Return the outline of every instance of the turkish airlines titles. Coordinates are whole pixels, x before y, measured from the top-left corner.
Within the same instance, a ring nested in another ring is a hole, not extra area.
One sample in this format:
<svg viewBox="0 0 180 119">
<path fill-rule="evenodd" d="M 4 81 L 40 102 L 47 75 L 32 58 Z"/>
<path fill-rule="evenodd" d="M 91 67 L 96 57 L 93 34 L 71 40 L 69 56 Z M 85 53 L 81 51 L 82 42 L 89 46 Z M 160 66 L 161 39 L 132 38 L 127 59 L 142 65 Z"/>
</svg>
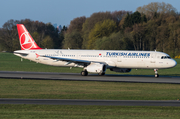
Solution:
<svg viewBox="0 0 180 119">
<path fill-rule="evenodd" d="M 150 57 L 150 53 L 136 53 L 132 52 L 134 53 L 129 52 L 131 53 L 123 52 L 106 52 L 106 55 L 109 56 L 135 56 L 146 57 Z"/>
</svg>

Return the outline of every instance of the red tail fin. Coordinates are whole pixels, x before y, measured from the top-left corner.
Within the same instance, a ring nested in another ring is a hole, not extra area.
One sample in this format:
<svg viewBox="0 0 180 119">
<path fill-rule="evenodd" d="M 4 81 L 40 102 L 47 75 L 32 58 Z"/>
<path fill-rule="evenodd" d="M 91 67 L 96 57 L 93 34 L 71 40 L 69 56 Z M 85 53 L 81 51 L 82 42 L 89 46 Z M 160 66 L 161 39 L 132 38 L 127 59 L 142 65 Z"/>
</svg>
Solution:
<svg viewBox="0 0 180 119">
<path fill-rule="evenodd" d="M 22 50 L 28 50 L 37 49 L 41 49 L 36 43 L 25 27 L 23 24 L 17 24 L 17 27 L 19 38 L 21 49 Z"/>
</svg>

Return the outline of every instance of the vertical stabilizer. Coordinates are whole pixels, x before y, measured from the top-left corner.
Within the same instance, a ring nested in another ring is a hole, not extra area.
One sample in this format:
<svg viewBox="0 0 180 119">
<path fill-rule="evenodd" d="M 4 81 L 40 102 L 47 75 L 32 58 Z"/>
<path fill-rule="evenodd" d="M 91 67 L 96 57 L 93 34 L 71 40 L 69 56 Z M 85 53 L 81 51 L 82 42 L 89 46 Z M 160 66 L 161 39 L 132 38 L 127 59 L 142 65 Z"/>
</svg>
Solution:
<svg viewBox="0 0 180 119">
<path fill-rule="evenodd" d="M 28 50 L 37 49 L 41 49 L 36 43 L 25 27 L 23 24 L 17 24 L 17 27 L 19 38 L 21 49 L 22 50 Z"/>
</svg>

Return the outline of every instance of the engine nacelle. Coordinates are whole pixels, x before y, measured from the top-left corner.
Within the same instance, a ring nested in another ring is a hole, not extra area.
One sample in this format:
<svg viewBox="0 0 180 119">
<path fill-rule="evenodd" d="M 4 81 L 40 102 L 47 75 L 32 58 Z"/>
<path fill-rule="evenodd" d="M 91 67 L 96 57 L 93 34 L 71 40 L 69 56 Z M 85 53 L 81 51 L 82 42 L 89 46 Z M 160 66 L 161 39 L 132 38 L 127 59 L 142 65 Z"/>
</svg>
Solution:
<svg viewBox="0 0 180 119">
<path fill-rule="evenodd" d="M 106 65 L 98 63 L 93 63 L 89 65 L 86 67 L 86 69 L 88 72 L 97 73 L 102 73 L 106 71 Z"/>
<path fill-rule="evenodd" d="M 120 72 L 124 72 L 122 73 L 129 72 L 132 70 L 128 68 L 110 68 L 111 71 Z"/>
</svg>

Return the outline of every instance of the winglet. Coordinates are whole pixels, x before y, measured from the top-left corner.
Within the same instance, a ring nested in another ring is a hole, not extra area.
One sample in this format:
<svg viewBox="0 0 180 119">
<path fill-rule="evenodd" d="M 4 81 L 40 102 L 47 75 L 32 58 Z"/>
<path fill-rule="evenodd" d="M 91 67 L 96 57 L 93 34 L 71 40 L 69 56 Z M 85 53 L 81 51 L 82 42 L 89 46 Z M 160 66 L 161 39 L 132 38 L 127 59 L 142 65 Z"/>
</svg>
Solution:
<svg viewBox="0 0 180 119">
<path fill-rule="evenodd" d="M 34 40 L 27 30 L 23 24 L 17 24 L 17 28 L 19 37 L 20 47 L 21 45 L 21 50 L 30 50 L 39 49 L 43 49 L 39 47 Z"/>
</svg>

